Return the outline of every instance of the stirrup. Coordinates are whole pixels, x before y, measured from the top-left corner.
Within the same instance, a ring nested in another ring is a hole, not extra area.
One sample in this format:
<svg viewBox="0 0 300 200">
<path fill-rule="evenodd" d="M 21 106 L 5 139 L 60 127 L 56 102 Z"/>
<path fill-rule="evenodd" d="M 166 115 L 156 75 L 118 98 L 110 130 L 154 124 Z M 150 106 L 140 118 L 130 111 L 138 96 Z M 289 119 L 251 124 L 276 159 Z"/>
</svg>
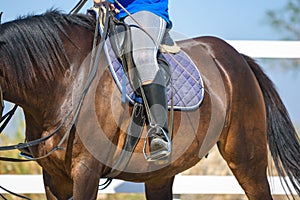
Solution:
<svg viewBox="0 0 300 200">
<path fill-rule="evenodd" d="M 147 139 L 148 139 L 152 128 L 153 128 L 155 127 L 151 127 L 148 131 L 146 135 L 144 143 L 143 152 L 145 159 L 149 162 L 153 162 L 161 160 L 163 160 L 169 156 L 171 152 L 172 148 L 171 140 L 170 139 L 167 133 L 162 127 L 158 126 L 154 128 L 158 128 L 159 128 L 163 134 L 167 141 L 167 150 L 158 150 L 158 151 L 153 153 L 153 151 L 151 154 L 146 152 L 147 142 L 148 144 Z"/>
</svg>

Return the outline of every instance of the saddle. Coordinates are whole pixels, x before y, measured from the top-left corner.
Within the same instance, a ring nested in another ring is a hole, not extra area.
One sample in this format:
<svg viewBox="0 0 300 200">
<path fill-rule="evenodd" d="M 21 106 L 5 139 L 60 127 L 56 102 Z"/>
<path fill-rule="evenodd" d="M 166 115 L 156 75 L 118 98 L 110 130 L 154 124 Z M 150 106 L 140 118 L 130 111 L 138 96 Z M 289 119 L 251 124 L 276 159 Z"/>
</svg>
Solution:
<svg viewBox="0 0 300 200">
<path fill-rule="evenodd" d="M 180 110 L 187 111 L 199 108 L 204 96 L 204 91 L 203 82 L 199 70 L 187 54 L 176 45 L 171 38 L 168 31 L 163 40 L 162 46 L 157 55 L 159 66 L 166 74 L 165 80 L 167 84 L 168 105 L 176 110 Z M 135 80 L 137 74 L 132 56 L 130 27 L 123 23 L 112 22 L 110 26 L 110 35 L 109 40 L 106 41 L 105 50 L 106 55 L 109 65 L 110 70 L 117 86 L 122 94 L 122 102 L 128 101 L 132 104 L 137 103 L 143 104 L 142 100 L 140 97 L 139 91 L 136 91 L 132 88 L 140 88 L 134 80 Z M 115 37 L 116 29 L 123 29 L 125 35 L 123 44 L 119 45 Z M 127 72 L 130 68 L 131 73 Z"/>
</svg>

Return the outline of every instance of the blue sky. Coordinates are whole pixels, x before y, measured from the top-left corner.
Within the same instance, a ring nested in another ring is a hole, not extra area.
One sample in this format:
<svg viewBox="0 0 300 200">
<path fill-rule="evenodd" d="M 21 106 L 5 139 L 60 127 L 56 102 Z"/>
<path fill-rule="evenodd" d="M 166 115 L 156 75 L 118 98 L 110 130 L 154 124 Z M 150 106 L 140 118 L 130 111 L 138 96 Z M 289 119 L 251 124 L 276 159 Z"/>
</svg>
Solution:
<svg viewBox="0 0 300 200">
<path fill-rule="evenodd" d="M 264 23 L 265 14 L 266 10 L 281 8 L 286 2 L 286 0 L 266 0 L 262 1 L 256 0 L 252 1 L 230 0 L 212 0 L 208 1 L 198 0 L 186 0 L 182 1 L 174 0 L 170 0 L 170 15 L 174 25 L 174 30 L 189 36 L 209 35 L 213 35 L 221 37 L 225 39 L 278 39 L 279 35 L 275 34 L 273 30 Z M 41 13 L 52 7 L 68 12 L 76 4 L 78 0 L 70 0 L 66 1 L 60 0 L 49 0 L 45 1 L 37 0 L 0 0 L 0 11 L 4 11 L 3 21 L 11 20 L 21 15 Z M 92 5 L 92 0 L 88 0 L 86 8 Z"/>
<path fill-rule="evenodd" d="M 231 0 L 212 0 L 208 1 L 198 0 L 186 0 L 182 1 L 174 0 L 170 0 L 170 15 L 174 25 L 173 30 L 182 34 L 188 37 L 192 37 L 206 35 L 213 35 L 228 40 L 277 40 L 283 37 L 269 26 L 266 20 L 266 10 L 280 9 L 286 4 L 287 0 L 255 0 L 251 1 Z M 289 111 L 293 121 L 300 127 L 300 107 L 298 102 L 300 98 L 299 90 L 300 82 L 300 73 L 296 71 L 283 71 L 280 69 L 273 69 L 268 62 L 260 61 L 267 73 L 275 83 L 282 98 Z M 45 1 L 37 0 L 0 0 L 0 11 L 4 12 L 2 20 L 3 22 L 15 19 L 16 17 L 29 14 L 37 14 L 53 7 L 61 10 L 67 12 L 77 3 L 77 0 L 70 0 L 66 1 L 60 0 L 49 0 Z M 88 0 L 86 8 L 92 6 L 92 0 Z"/>
</svg>

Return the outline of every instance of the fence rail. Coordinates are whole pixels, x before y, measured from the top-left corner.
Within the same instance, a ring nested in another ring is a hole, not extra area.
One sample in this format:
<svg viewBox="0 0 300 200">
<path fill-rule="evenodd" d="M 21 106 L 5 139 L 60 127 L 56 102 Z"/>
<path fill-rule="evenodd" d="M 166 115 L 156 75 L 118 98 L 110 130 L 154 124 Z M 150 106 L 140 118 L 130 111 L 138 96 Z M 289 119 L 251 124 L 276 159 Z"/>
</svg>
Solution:
<svg viewBox="0 0 300 200">
<path fill-rule="evenodd" d="M 227 42 L 235 48 L 241 53 L 245 54 L 252 57 L 259 58 L 300 58 L 300 41 L 262 41 L 242 40 L 228 40 Z"/>
<path fill-rule="evenodd" d="M 173 194 L 244 194 L 244 192 L 236 180 L 233 176 L 206 176 L 184 175 L 177 175 L 174 182 L 173 189 Z M 0 175 L 0 186 L 1 186 L 16 193 L 27 194 L 41 194 L 45 193 L 43 185 L 43 180 L 42 175 Z M 110 186 L 105 189 L 99 192 L 105 194 L 126 193 L 144 193 L 144 186 L 142 183 L 138 183 L 128 182 L 120 180 L 113 180 Z M 269 177 L 269 182 L 271 187 L 271 191 L 273 195 L 285 195 L 285 190 L 281 185 L 279 177 Z M 104 183 L 105 179 L 100 179 L 100 183 Z M 6 193 L 5 191 L 0 189 L 0 193 Z M 291 193 L 296 194 L 295 189 Z"/>
</svg>

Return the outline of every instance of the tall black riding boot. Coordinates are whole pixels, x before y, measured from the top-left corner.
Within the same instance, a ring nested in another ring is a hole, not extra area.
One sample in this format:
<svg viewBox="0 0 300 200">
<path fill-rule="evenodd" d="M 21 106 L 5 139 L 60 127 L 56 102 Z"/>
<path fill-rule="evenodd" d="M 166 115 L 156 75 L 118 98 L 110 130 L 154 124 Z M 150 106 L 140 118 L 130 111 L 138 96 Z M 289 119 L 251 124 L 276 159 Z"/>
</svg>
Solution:
<svg viewBox="0 0 300 200">
<path fill-rule="evenodd" d="M 147 161 L 155 161 L 159 160 L 164 159 L 169 156 L 171 149 L 171 144 L 170 139 L 168 135 L 168 117 L 166 89 L 165 86 L 155 83 L 150 83 L 152 84 L 142 85 L 143 89 L 148 105 L 150 109 L 150 116 L 149 123 L 150 127 L 148 131 L 149 140 L 150 146 L 150 156 Z"/>
</svg>

